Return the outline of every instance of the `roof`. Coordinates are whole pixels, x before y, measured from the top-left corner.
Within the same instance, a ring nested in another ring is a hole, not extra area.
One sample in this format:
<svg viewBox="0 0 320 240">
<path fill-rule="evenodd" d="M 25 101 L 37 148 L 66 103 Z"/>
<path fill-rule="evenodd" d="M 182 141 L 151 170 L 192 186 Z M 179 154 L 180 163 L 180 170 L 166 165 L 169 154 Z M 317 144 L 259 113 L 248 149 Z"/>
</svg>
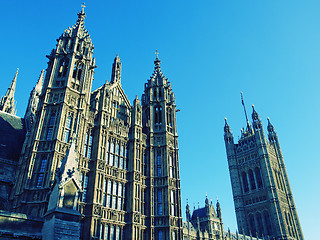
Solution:
<svg viewBox="0 0 320 240">
<path fill-rule="evenodd" d="M 21 150 L 24 140 L 26 131 L 25 126 L 24 119 L 4 112 L 0 110 L 0 158 L 11 160 L 18 162 Z"/>
</svg>

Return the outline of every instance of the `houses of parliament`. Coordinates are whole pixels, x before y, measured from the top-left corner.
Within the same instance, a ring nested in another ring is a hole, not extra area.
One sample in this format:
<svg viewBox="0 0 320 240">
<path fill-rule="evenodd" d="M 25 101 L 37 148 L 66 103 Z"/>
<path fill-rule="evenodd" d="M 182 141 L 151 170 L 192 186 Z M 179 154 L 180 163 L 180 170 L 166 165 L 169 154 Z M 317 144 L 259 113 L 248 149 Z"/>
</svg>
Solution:
<svg viewBox="0 0 320 240">
<path fill-rule="evenodd" d="M 175 96 L 170 83 L 162 71 L 160 58 L 156 56 L 153 73 L 144 86 L 144 92 L 141 98 L 136 97 L 131 105 L 121 85 L 121 61 L 118 54 L 113 61 L 111 79 L 97 89 L 92 90 L 92 83 L 96 64 L 93 55 L 93 43 L 84 25 L 86 14 L 82 8 L 75 24 L 64 31 L 57 41 L 56 47 L 48 56 L 48 68 L 42 71 L 38 80 L 30 95 L 24 118 L 16 116 L 14 95 L 18 76 L 18 69 L 0 104 L 0 239 L 108 239 L 112 240 L 147 239 L 163 240 L 196 239 L 251 239 L 304 240 L 275 128 L 268 122 L 268 139 L 264 134 L 262 123 L 257 112 L 253 107 L 252 125 L 247 118 L 247 126 L 238 142 L 234 142 L 230 126 L 225 120 L 224 135 L 238 227 L 237 233 L 224 230 L 221 205 L 204 198 L 204 207 L 191 210 L 189 205 L 181 207 L 181 195 Z M 186 220 L 181 219 L 184 211 L 186 215 Z"/>
</svg>

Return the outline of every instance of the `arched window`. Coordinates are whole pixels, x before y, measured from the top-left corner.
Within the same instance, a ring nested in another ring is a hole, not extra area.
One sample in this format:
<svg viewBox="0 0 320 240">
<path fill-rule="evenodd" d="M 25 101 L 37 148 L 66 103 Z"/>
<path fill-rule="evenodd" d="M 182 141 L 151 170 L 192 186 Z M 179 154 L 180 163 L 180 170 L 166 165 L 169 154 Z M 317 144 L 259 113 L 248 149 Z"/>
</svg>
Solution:
<svg viewBox="0 0 320 240">
<path fill-rule="evenodd" d="M 172 124 L 172 109 L 170 108 L 168 108 L 167 113 L 167 123 L 171 128 Z"/>
<path fill-rule="evenodd" d="M 249 190 L 248 182 L 247 178 L 247 174 L 244 172 L 242 172 L 242 179 L 244 192 L 248 192 Z"/>
<path fill-rule="evenodd" d="M 161 229 L 158 234 L 158 238 L 159 236 L 158 240 L 163 240 L 163 231 Z"/>
<path fill-rule="evenodd" d="M 156 106 L 155 109 L 155 124 L 161 124 L 162 122 L 162 107 L 160 106 Z"/>
<path fill-rule="evenodd" d="M 63 76 L 66 76 L 68 70 L 69 64 L 69 59 L 65 59 L 63 65 Z"/>
<path fill-rule="evenodd" d="M 64 136 L 63 138 L 64 142 L 68 142 L 70 137 L 72 122 L 72 117 L 73 116 L 69 115 L 66 120 L 65 128 L 64 132 Z"/>
<path fill-rule="evenodd" d="M 157 98 L 157 89 L 155 87 L 154 92 L 154 98 Z"/>
<path fill-rule="evenodd" d="M 72 78 L 76 78 L 77 70 L 77 66 L 75 65 L 73 69 L 73 73 Z"/>
<path fill-rule="evenodd" d="M 81 76 L 83 68 L 83 64 L 79 64 L 78 69 L 77 76 L 77 80 L 80 80 L 81 78 Z"/>
<path fill-rule="evenodd" d="M 261 175 L 260 170 L 257 166 L 254 171 L 255 171 L 255 175 L 257 183 L 257 187 L 260 188 L 262 188 L 263 187 Z"/>
<path fill-rule="evenodd" d="M 255 179 L 254 178 L 253 171 L 250 169 L 248 172 L 249 177 L 250 185 L 251 190 L 255 190 L 256 188 Z"/>
<path fill-rule="evenodd" d="M 64 60 L 61 60 L 60 62 L 58 74 L 58 77 L 61 77 L 62 75 L 64 63 Z"/>
</svg>

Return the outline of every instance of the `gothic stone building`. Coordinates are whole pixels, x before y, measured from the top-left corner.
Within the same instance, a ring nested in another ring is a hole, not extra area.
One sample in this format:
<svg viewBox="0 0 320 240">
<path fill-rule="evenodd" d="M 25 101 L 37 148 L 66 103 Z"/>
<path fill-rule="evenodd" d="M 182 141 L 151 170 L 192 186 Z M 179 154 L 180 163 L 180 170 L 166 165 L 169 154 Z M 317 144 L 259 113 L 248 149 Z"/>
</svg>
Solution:
<svg viewBox="0 0 320 240">
<path fill-rule="evenodd" d="M 234 143 L 233 135 L 227 121 L 225 121 L 224 136 L 234 200 L 238 227 L 240 233 L 251 234 L 254 236 L 264 236 L 273 239 L 277 239 L 304 240 L 303 235 L 296 209 L 283 158 L 277 135 L 273 126 L 268 119 L 268 141 L 264 134 L 262 123 L 253 105 L 252 120 L 252 126 L 247 119 L 247 127 L 242 133 L 238 143 Z M 244 103 L 242 99 L 243 107 Z"/>
<path fill-rule="evenodd" d="M 73 225 L 74 236 L 69 239 L 76 239 L 78 228 L 82 239 L 182 239 L 182 229 L 181 202 L 175 99 L 170 83 L 161 70 L 159 57 L 154 61 L 155 66 L 153 74 L 146 84 L 141 101 L 137 97 L 131 105 L 121 86 L 121 62 L 119 56 L 114 59 L 111 80 L 95 90 L 91 90 L 94 72 L 96 67 L 93 55 L 93 44 L 89 34 L 84 25 L 85 14 L 83 9 L 78 14 L 78 19 L 75 25 L 66 29 L 57 41 L 56 48 L 47 56 L 49 60 L 47 70 L 42 72 L 38 81 L 30 96 L 24 119 L 15 116 L 14 90 L 16 78 L 1 101 L 1 121 L 11 121 L 10 131 L 15 133 L 18 140 L 16 149 L 6 146 L 14 154 L 5 158 L 1 156 L 1 165 L 6 164 L 8 177 L 1 175 L 1 199 L 9 203 L 2 209 L 37 217 L 45 217 L 44 238 L 56 233 L 50 232 L 50 226 L 59 226 L 58 217 L 61 224 L 71 216 L 75 223 L 78 216 L 73 210 L 79 211 L 80 225 Z M 17 171 L 14 184 L 14 171 Z"/>
</svg>

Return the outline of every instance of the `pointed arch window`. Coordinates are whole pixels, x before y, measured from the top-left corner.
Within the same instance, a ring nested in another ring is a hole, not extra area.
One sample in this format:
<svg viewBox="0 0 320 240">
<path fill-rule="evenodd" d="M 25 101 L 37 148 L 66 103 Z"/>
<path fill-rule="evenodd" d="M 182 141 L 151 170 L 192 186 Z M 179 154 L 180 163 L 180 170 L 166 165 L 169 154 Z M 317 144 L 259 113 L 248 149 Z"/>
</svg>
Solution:
<svg viewBox="0 0 320 240">
<path fill-rule="evenodd" d="M 54 111 L 50 116 L 49 118 L 48 125 L 47 129 L 46 140 L 52 140 L 53 133 L 54 123 L 55 125 L 55 120 L 56 116 Z"/>
<path fill-rule="evenodd" d="M 87 174 L 83 173 L 82 177 L 83 179 L 83 189 L 82 202 L 86 202 L 87 200 L 87 196 L 88 180 L 89 180 Z"/>
<path fill-rule="evenodd" d="M 263 187 L 261 175 L 261 174 L 260 170 L 257 166 L 254 171 L 255 171 L 255 177 L 257 182 L 257 186 L 258 188 L 262 188 Z"/>
<path fill-rule="evenodd" d="M 172 117 L 173 119 L 172 114 L 172 109 L 170 108 L 168 108 L 167 113 L 167 122 L 168 126 L 172 127 L 173 124 Z"/>
<path fill-rule="evenodd" d="M 156 106 L 155 109 L 155 124 L 158 125 L 162 124 L 162 107 L 160 106 Z"/>
<path fill-rule="evenodd" d="M 66 121 L 65 125 L 64 134 L 63 141 L 67 143 L 69 140 L 71 132 L 72 122 L 73 118 L 71 113 L 67 118 Z"/>
<path fill-rule="evenodd" d="M 158 240 L 163 240 L 163 231 L 161 229 L 158 234 L 158 238 L 159 236 Z"/>
<path fill-rule="evenodd" d="M 85 138 L 84 149 L 84 157 L 91 158 L 92 151 L 92 147 L 93 137 L 91 131 L 88 131 L 86 134 Z"/>
<path fill-rule="evenodd" d="M 157 152 L 156 160 L 157 170 L 157 176 L 160 176 L 158 177 L 162 176 L 162 168 L 161 157 L 161 153 L 159 149 Z"/>
<path fill-rule="evenodd" d="M 256 187 L 253 171 L 251 169 L 248 171 L 249 178 L 251 191 L 252 190 L 255 190 L 256 188 Z"/>
<path fill-rule="evenodd" d="M 69 60 L 70 59 L 62 59 L 60 62 L 58 73 L 58 77 L 66 76 L 68 70 Z"/>
<path fill-rule="evenodd" d="M 242 179 L 244 192 L 248 192 L 249 191 L 249 187 L 247 178 L 247 174 L 244 172 L 242 172 Z"/>
<path fill-rule="evenodd" d="M 169 175 L 172 179 L 174 176 L 174 170 L 173 161 L 173 157 L 171 153 L 169 156 L 169 169 L 170 167 L 169 172 L 170 175 Z"/>
<path fill-rule="evenodd" d="M 81 79 L 81 77 L 83 69 L 83 64 L 79 64 L 78 68 L 77 77 L 76 79 L 79 80 Z"/>
</svg>

